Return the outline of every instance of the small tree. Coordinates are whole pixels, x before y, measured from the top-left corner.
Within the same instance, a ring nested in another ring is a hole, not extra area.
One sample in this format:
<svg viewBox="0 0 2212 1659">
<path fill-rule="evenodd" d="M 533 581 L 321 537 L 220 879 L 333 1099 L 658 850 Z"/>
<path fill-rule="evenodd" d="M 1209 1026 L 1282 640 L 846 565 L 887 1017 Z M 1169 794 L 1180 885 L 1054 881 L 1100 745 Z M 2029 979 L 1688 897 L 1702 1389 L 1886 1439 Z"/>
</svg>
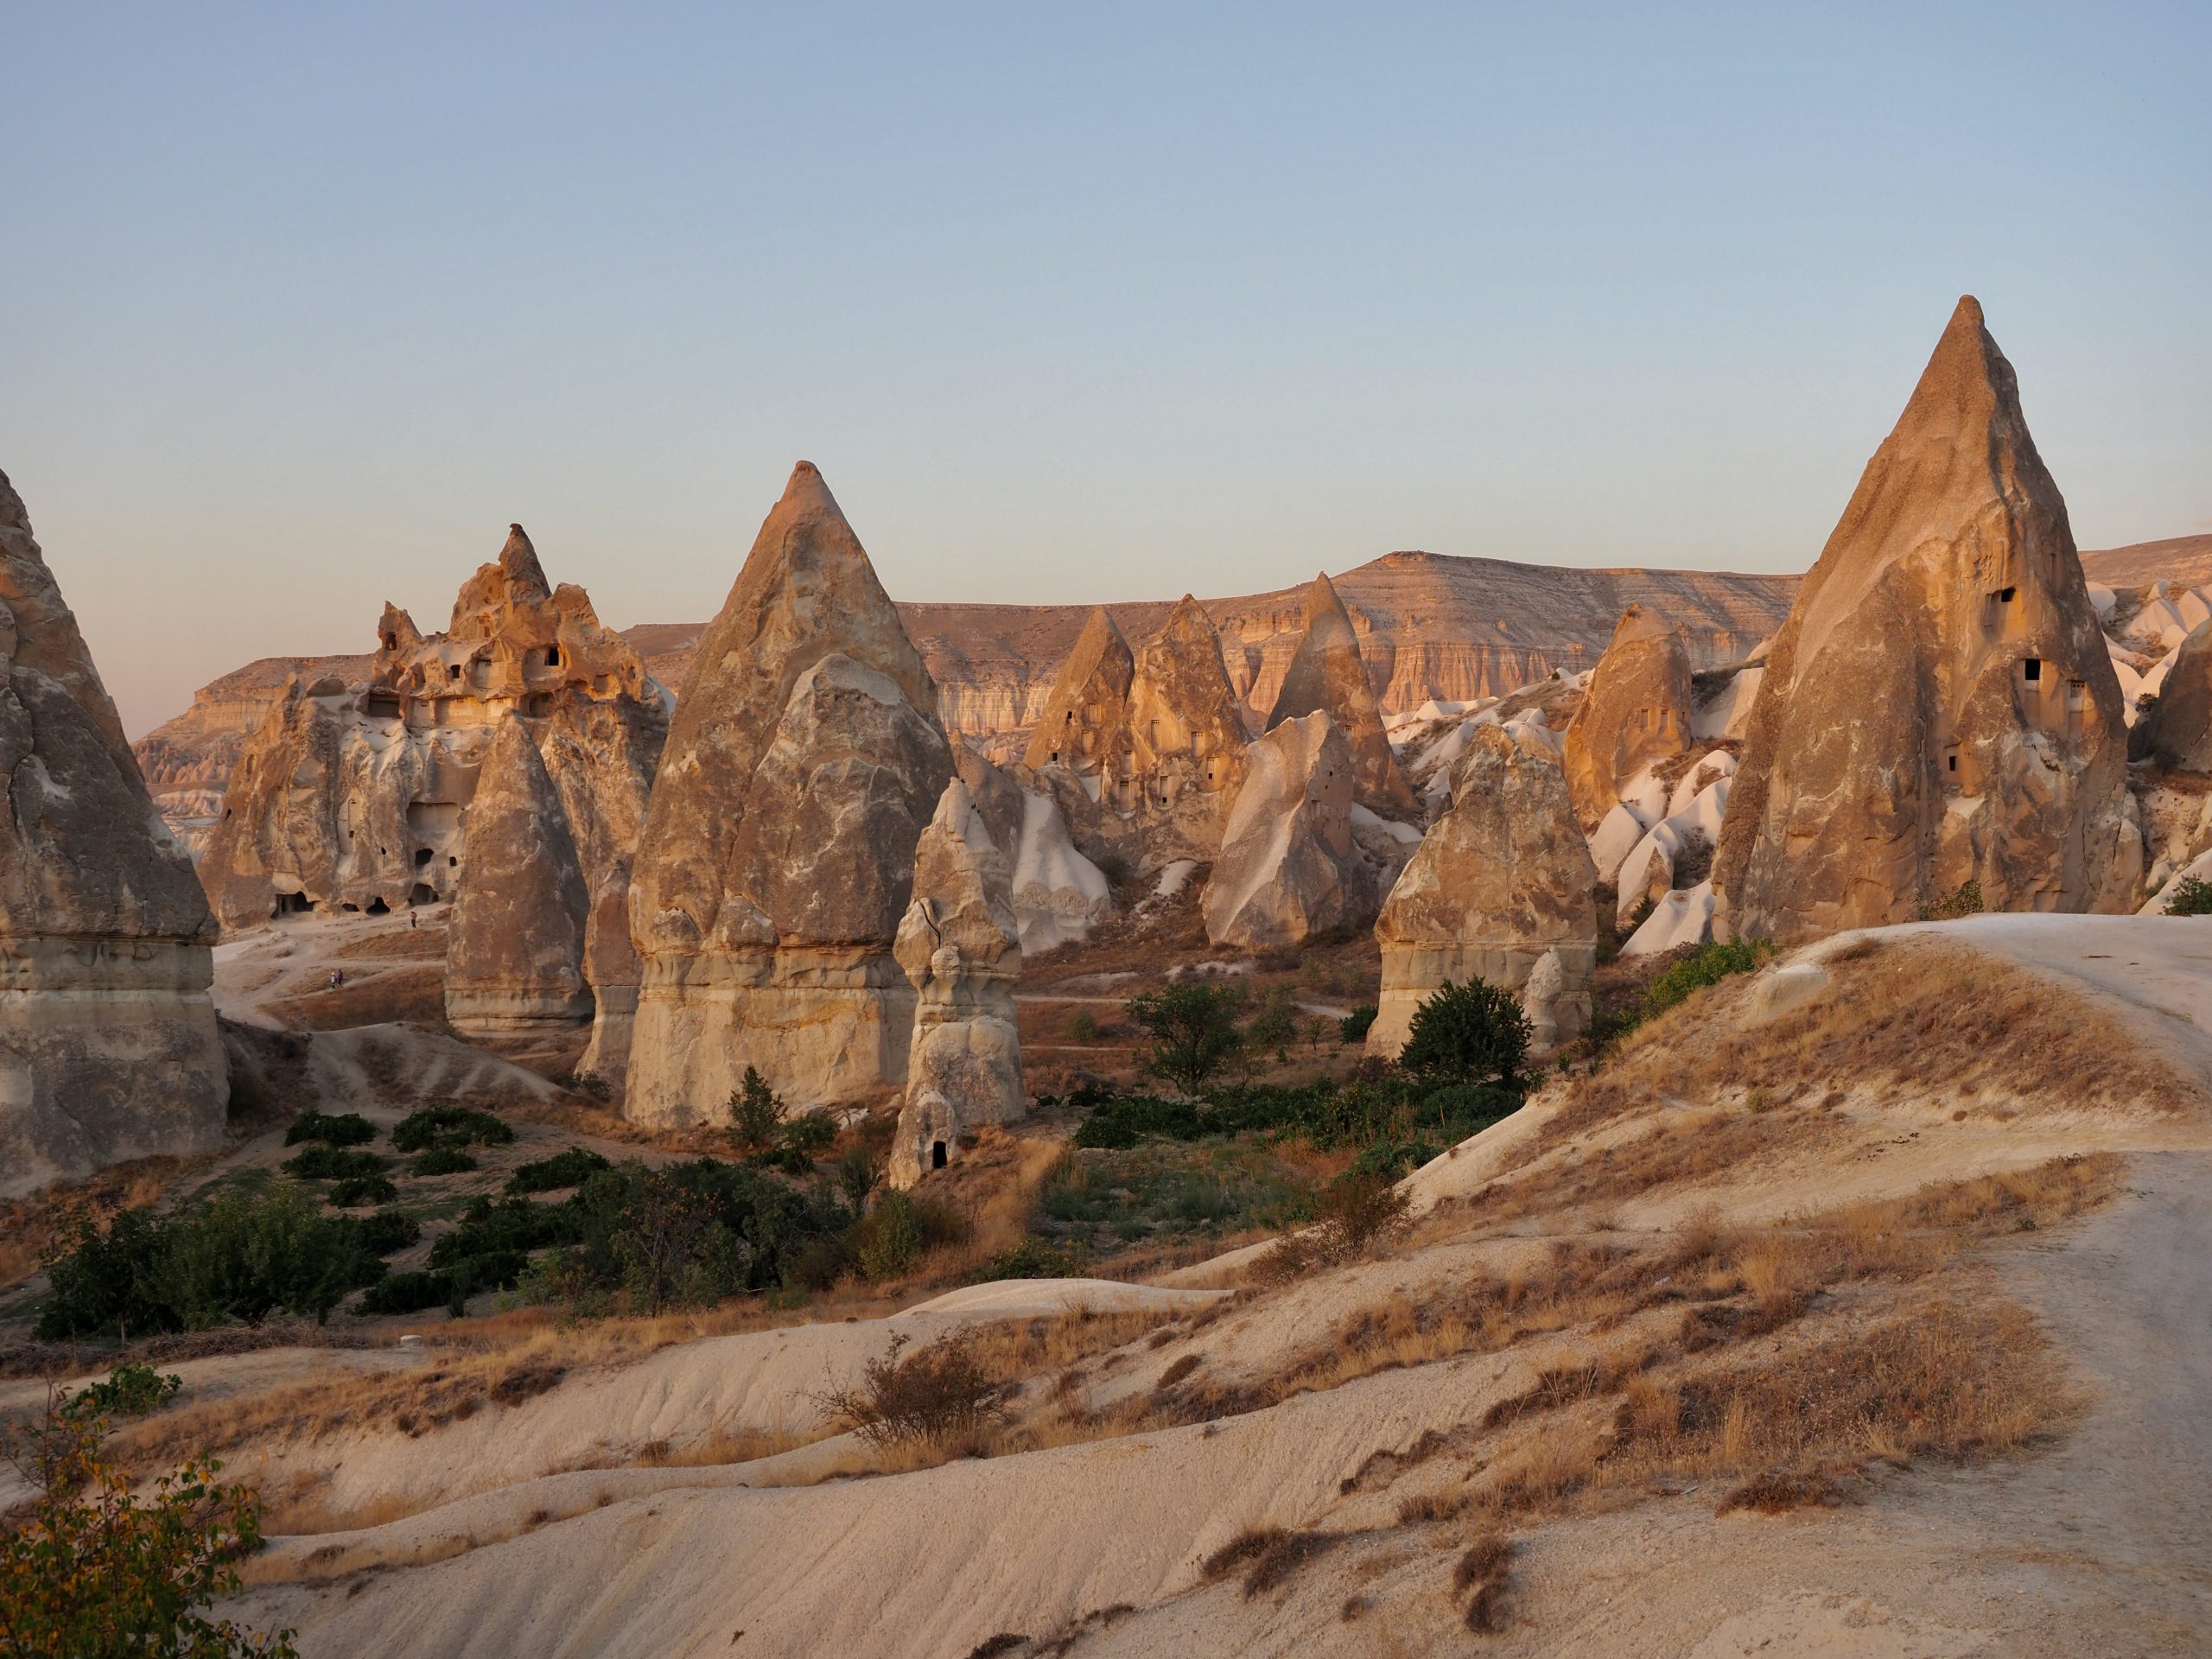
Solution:
<svg viewBox="0 0 2212 1659">
<path fill-rule="evenodd" d="M 732 1141 L 741 1150 L 756 1153 L 766 1151 L 776 1145 L 785 1111 L 784 1103 L 754 1067 L 748 1064 L 739 1088 L 729 1096 Z"/>
<path fill-rule="evenodd" d="M 1364 1003 L 1357 1006 L 1339 1020 L 1339 1039 L 1343 1046 L 1352 1046 L 1364 1042 L 1379 1013 L 1376 1004 Z"/>
<path fill-rule="evenodd" d="M 60 1401 L 50 1402 L 41 1422 L 9 1435 L 7 1459 L 38 1491 L 27 1519 L 0 1536 L 0 1651 L 28 1659 L 78 1659 L 79 1656 L 163 1655 L 185 1659 L 295 1659 L 290 1630 L 260 1636 L 202 1617 L 200 1610 L 242 1588 L 234 1564 L 260 1547 L 261 1499 L 249 1486 L 217 1484 L 219 1463 L 203 1453 L 137 1495 L 128 1477 L 108 1464 L 100 1447 L 105 1421 L 97 1411 L 70 1410 Z"/>
<path fill-rule="evenodd" d="M 1463 986 L 1448 981 L 1415 1010 L 1399 1062 L 1401 1068 L 1433 1084 L 1515 1080 L 1526 1056 L 1532 1035 L 1528 1018 L 1511 992 L 1472 976 Z"/>
<path fill-rule="evenodd" d="M 2194 916 L 2212 914 L 2212 884 L 2196 875 L 2183 875 L 2168 890 L 2164 913 L 2178 916 Z"/>
<path fill-rule="evenodd" d="M 1244 1033 L 1246 1041 L 1255 1048 L 1274 1051 L 1279 1063 L 1287 1058 L 1287 1050 L 1295 1035 L 1295 1014 L 1292 991 L 1287 984 L 1278 984 L 1267 988 Z"/>
<path fill-rule="evenodd" d="M 1235 1023 L 1243 1001 L 1240 994 L 1232 988 L 1184 983 L 1132 997 L 1127 1005 L 1129 1013 L 1153 1037 L 1154 1045 L 1148 1069 L 1188 1092 L 1193 1092 L 1239 1047 L 1242 1039 Z"/>
</svg>

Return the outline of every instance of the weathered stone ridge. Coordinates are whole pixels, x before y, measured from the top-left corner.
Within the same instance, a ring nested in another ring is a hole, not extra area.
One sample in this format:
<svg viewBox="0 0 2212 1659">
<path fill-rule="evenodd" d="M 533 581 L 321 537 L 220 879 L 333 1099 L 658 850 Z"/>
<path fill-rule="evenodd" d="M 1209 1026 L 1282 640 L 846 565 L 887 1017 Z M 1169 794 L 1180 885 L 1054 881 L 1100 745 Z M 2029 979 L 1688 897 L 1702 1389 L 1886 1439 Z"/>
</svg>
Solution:
<svg viewBox="0 0 2212 1659">
<path fill-rule="evenodd" d="M 473 832 L 462 882 L 448 928 L 444 995 L 448 1023 L 466 1036 L 493 1037 L 582 1024 L 593 1016 L 593 995 L 584 974 L 586 938 L 592 911 L 591 897 L 558 794 L 525 721 L 510 714 L 494 734 L 470 811 Z"/>
<path fill-rule="evenodd" d="M 1692 736 L 1693 705 L 1690 662 L 1680 637 L 1662 616 L 1633 605 L 1624 613 L 1605 652 L 1592 671 L 1584 697 L 1566 730 L 1562 757 L 1566 779 L 1579 818 L 1586 830 L 1592 830 L 1622 801 L 1624 787 L 1646 768 L 1686 752 Z"/>
<path fill-rule="evenodd" d="M 963 783 L 957 778 L 950 783 L 917 847 L 913 899 L 899 928 L 893 950 L 917 996 L 905 1096 L 887 1170 L 891 1185 L 905 1188 L 957 1156 L 963 1140 L 979 1126 L 1016 1121 L 1025 1111 L 1014 988 L 1021 964 L 1008 867 Z"/>
<path fill-rule="evenodd" d="M 1844 929 L 1904 921 L 1974 880 L 1988 909 L 2110 912 L 2128 905 L 2143 869 L 2142 831 L 2126 785 L 2126 735 L 2118 683 L 2088 595 L 2062 496 L 2035 448 L 2020 408 L 2015 377 L 1970 296 L 1961 302 L 1897 424 L 1873 457 L 1777 639 L 1758 690 L 1714 862 L 1715 932 L 1793 941 Z"/>
<path fill-rule="evenodd" d="M 1378 706 L 1350 616 L 1325 573 L 1318 575 L 1307 592 L 1305 632 L 1266 722 L 1270 730 L 1285 721 L 1319 711 L 1328 713 L 1351 753 L 1356 800 L 1362 805 L 1385 817 L 1415 821 L 1421 812 L 1383 732 Z"/>
<path fill-rule="evenodd" d="M 890 950 L 912 895 L 916 843 L 953 772 L 951 753 L 936 718 L 936 691 L 854 532 L 816 468 L 802 461 L 760 531 L 721 613 L 699 641 L 652 789 L 632 882 L 632 937 L 643 964 L 626 1105 L 633 1122 L 670 1126 L 721 1121 L 748 1065 L 798 1107 L 876 1099 L 904 1083 L 915 995 Z"/>
<path fill-rule="evenodd" d="M 137 1156 L 207 1151 L 222 1143 L 229 1083 L 209 992 L 214 924 L 187 860 L 157 814 L 82 635 L 34 536 L 25 505 L 4 474 L 0 474 L 0 766 L 7 780 L 8 832 L 0 836 L 0 1198 Z"/>
<path fill-rule="evenodd" d="M 1353 836 L 1354 775 L 1349 745 L 1325 711 L 1286 720 L 1249 747 L 1248 774 L 1230 813 L 1220 852 L 1200 899 L 1208 940 L 1249 949 L 1300 945 L 1320 931 L 1362 924 L 1375 913 L 1374 882 Z"/>
<path fill-rule="evenodd" d="M 1395 1058 L 1407 1039 L 1413 1014 L 1446 981 L 1463 984 L 1473 977 L 1522 993 L 1541 1048 L 1554 1047 L 1588 1031 L 1598 934 L 1594 866 L 1560 767 L 1546 746 L 1520 742 L 1499 727 L 1478 728 L 1452 778 L 1452 807 L 1432 826 L 1383 903 L 1375 930 L 1383 961 L 1378 1012 L 1367 1039 L 1370 1052 Z"/>
</svg>

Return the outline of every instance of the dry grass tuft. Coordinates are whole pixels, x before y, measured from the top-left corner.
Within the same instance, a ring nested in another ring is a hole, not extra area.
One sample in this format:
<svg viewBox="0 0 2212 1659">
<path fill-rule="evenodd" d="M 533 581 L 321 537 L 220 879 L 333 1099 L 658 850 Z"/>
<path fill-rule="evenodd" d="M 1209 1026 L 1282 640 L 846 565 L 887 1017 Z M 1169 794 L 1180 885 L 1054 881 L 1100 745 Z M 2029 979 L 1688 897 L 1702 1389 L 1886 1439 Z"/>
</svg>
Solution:
<svg viewBox="0 0 2212 1659">
<path fill-rule="evenodd" d="M 1510 1584 L 1510 1567 L 1513 1549 L 1511 1540 L 1495 1533 L 1484 1535 L 1469 1548 L 1455 1566 L 1452 1584 L 1453 1595 L 1466 1594 L 1469 1598 L 1464 1614 L 1466 1629 L 1478 1633 L 1494 1633 L 1504 1629 L 1504 1597 Z"/>
<path fill-rule="evenodd" d="M 1200 1565 L 1201 1578 L 1209 1583 L 1218 1580 L 1259 1557 L 1290 1535 L 1280 1528 L 1246 1529 L 1206 1558 Z"/>
</svg>

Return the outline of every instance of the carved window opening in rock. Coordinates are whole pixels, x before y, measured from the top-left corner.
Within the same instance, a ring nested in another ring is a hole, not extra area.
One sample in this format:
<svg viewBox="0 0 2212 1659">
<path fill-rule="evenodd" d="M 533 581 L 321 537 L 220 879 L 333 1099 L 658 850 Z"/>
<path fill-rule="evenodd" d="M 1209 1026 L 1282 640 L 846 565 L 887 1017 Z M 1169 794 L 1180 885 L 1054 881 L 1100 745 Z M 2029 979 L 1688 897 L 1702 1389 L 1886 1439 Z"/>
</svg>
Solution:
<svg viewBox="0 0 2212 1659">
<path fill-rule="evenodd" d="M 2023 676 L 2025 682 L 2038 683 L 2042 680 L 2042 660 L 2036 658 L 2023 658 Z"/>
<path fill-rule="evenodd" d="M 524 700 L 524 713 L 529 717 L 540 717 L 550 715 L 552 710 L 552 699 L 550 694 L 538 693 L 531 695 Z"/>
<path fill-rule="evenodd" d="M 448 868 L 457 868 L 458 862 L 457 855 L 448 855 Z"/>
<path fill-rule="evenodd" d="M 275 908 L 272 913 L 276 915 L 310 913 L 315 909 L 315 902 L 302 892 L 276 894 Z"/>
<path fill-rule="evenodd" d="M 398 718 L 402 713 L 402 702 L 397 693 L 387 690 L 372 690 L 368 696 L 366 711 L 369 716 L 374 718 Z"/>
<path fill-rule="evenodd" d="M 388 652 L 394 651 L 397 648 L 397 639 L 395 633 L 387 633 L 382 636 L 384 649 Z"/>
<path fill-rule="evenodd" d="M 434 855 L 434 850 L 427 847 L 416 849 L 412 861 L 419 868 L 429 865 Z"/>
<path fill-rule="evenodd" d="M 417 882 L 410 890 L 408 901 L 410 906 L 428 906 L 436 901 L 435 891 L 426 883 Z"/>
<path fill-rule="evenodd" d="M 461 665 L 456 664 L 448 665 L 448 679 L 457 680 L 461 677 L 462 670 Z"/>
<path fill-rule="evenodd" d="M 943 1141 L 937 1141 L 932 1143 L 931 1160 L 931 1169 L 940 1169 L 947 1167 L 949 1154 L 948 1144 Z"/>
<path fill-rule="evenodd" d="M 491 664 L 488 659 L 480 658 L 473 661 L 469 665 L 471 684 L 477 690 L 488 690 L 491 675 Z"/>
<path fill-rule="evenodd" d="M 550 668 L 558 668 L 561 664 L 561 652 L 558 645 L 551 645 L 545 650 L 545 665 Z"/>
<path fill-rule="evenodd" d="M 1945 758 L 1947 772 L 1955 774 L 1959 771 L 1959 747 L 1955 743 L 1947 747 Z"/>
<path fill-rule="evenodd" d="M 372 899 L 365 908 L 365 913 L 372 915 L 383 915 L 390 913 L 390 907 L 383 897 L 379 896 Z"/>
</svg>

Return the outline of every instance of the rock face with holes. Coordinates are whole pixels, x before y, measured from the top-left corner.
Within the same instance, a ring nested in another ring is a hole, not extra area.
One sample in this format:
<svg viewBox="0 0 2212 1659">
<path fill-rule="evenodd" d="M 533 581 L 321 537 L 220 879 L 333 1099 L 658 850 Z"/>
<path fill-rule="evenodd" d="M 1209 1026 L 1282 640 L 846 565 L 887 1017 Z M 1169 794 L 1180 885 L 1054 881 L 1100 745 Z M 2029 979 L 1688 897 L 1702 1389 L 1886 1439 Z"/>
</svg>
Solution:
<svg viewBox="0 0 2212 1659">
<path fill-rule="evenodd" d="M 495 1037 L 580 1025 L 591 1020 L 594 1001 L 584 972 L 587 932 L 592 918 L 591 897 L 561 798 L 524 720 L 509 715 L 493 738 L 470 810 L 475 835 L 467 872 L 447 930 L 445 1002 L 448 1023 L 467 1036 Z"/>
<path fill-rule="evenodd" d="M 1375 912 L 1375 881 L 1353 835 L 1354 779 L 1352 756 L 1344 735 L 1325 712 L 1283 721 L 1249 748 L 1248 775 L 1232 809 L 1221 850 L 1200 899 L 1209 942 L 1249 949 L 1301 944 L 1319 932 L 1362 925 Z"/>
<path fill-rule="evenodd" d="M 1020 1118 L 1025 1109 L 1014 990 L 1021 964 L 1009 868 L 965 785 L 957 777 L 947 787 L 915 851 L 914 896 L 897 931 L 895 954 L 917 995 L 904 1099 L 887 1168 L 893 1187 L 912 1186 L 926 1170 L 947 1164 L 975 1128 Z"/>
<path fill-rule="evenodd" d="M 2114 911 L 2130 903 L 2143 872 L 2143 832 L 2126 785 L 2126 735 L 2119 688 L 2059 493 L 2028 434 L 2013 374 L 1971 297 L 1961 300 L 1895 429 L 1876 453 L 1776 640 L 1758 690 L 1714 861 L 1715 934 L 1793 942 L 1844 929 L 1900 922 L 1976 883 L 1990 910 Z"/>
<path fill-rule="evenodd" d="M 912 896 L 916 843 L 953 773 L 952 755 L 938 720 L 935 689 L 852 529 L 814 466 L 801 461 L 762 527 L 721 612 L 698 643 L 652 791 L 631 885 L 632 936 L 644 968 L 631 1047 L 626 1110 L 634 1122 L 669 1128 L 722 1122 L 747 1066 L 754 1066 L 795 1109 L 881 1101 L 904 1084 L 915 997 L 891 950 Z"/>
<path fill-rule="evenodd" d="M 96 667 L 35 538 L 21 496 L 0 473 L 0 754 L 7 783 L 8 828 L 0 836 L 0 1198 L 130 1158 L 210 1151 L 223 1143 L 229 1085 L 210 992 L 214 924 L 188 860 L 156 813 Z"/>
<path fill-rule="evenodd" d="M 617 1006 L 638 974 L 626 942 L 628 865 L 666 724 L 666 700 L 627 644 L 601 626 L 582 588 L 550 588 L 528 537 L 513 525 L 498 560 L 483 566 L 461 587 L 446 632 L 424 636 L 405 611 L 386 605 L 365 679 L 293 677 L 244 748 L 200 865 L 200 884 L 226 929 L 250 927 L 285 912 L 383 911 L 451 899 L 466 876 L 466 822 L 495 728 L 512 715 L 528 721 L 567 809 L 593 900 L 594 946 L 587 961 Z"/>
<path fill-rule="evenodd" d="M 1522 742 L 1499 727 L 1478 728 L 1452 776 L 1452 805 L 1431 828 L 1383 903 L 1375 930 L 1383 958 L 1378 1013 L 1367 1037 L 1370 1052 L 1394 1058 L 1405 1045 L 1414 1012 L 1446 981 L 1462 984 L 1474 977 L 1520 992 L 1542 1048 L 1569 1041 L 1589 1030 L 1598 934 L 1596 873 L 1560 766 L 1541 741 Z"/>
<path fill-rule="evenodd" d="M 1677 631 L 1656 613 L 1632 605 L 1624 611 L 1605 652 L 1593 669 L 1583 700 L 1566 728 L 1563 753 L 1565 775 L 1579 819 L 1586 830 L 1594 831 L 1607 814 L 1623 800 L 1624 787 L 1648 768 L 1685 752 L 1692 737 L 1693 692 L 1689 656 Z"/>
<path fill-rule="evenodd" d="M 1422 815 L 1388 741 L 1351 620 L 1326 573 L 1319 575 L 1306 593 L 1305 630 L 1266 724 L 1270 731 L 1283 721 L 1317 711 L 1325 712 L 1344 737 L 1352 760 L 1355 800 L 1382 817 L 1418 823 Z"/>
<path fill-rule="evenodd" d="M 1134 651 L 1105 609 L 1095 610 L 1061 675 L 1026 753 L 1021 774 L 1025 785 L 1050 797 L 1067 822 L 1076 843 L 1095 857 L 1116 859 L 1141 875 L 1181 858 L 1208 859 L 1219 846 L 1227 813 L 1244 776 L 1247 729 L 1224 662 L 1219 639 L 1203 607 L 1186 594 L 1141 648 Z"/>
</svg>

